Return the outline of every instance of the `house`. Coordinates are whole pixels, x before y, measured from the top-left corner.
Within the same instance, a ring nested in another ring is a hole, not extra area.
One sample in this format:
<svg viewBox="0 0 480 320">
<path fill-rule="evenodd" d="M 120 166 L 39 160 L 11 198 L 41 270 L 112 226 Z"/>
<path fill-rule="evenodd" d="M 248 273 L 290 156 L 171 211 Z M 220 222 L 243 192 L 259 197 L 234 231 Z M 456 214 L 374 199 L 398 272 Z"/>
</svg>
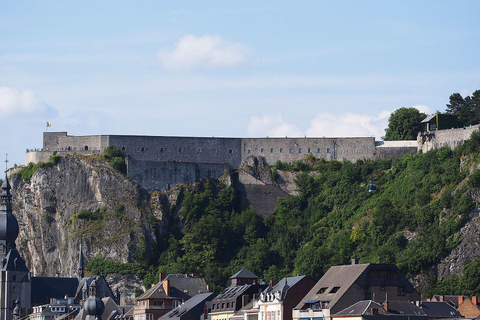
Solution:
<svg viewBox="0 0 480 320">
<path fill-rule="evenodd" d="M 428 116 L 420 122 L 424 125 L 424 131 L 428 132 L 438 130 L 455 128 L 459 127 L 458 119 L 458 115 L 446 114 L 437 113 L 432 115 Z"/>
<path fill-rule="evenodd" d="M 396 266 L 391 264 L 357 264 L 353 260 L 351 265 L 332 266 L 301 301 L 293 311 L 293 319 L 300 320 L 298 319 L 330 318 L 330 316 L 350 306 L 359 301 L 366 300 L 371 300 L 380 303 L 396 300 L 416 301 L 420 301 L 420 295 Z"/>
<path fill-rule="evenodd" d="M 479 318 L 480 318 L 480 307 L 478 301 L 478 297 L 474 296 L 470 297 L 467 297 L 459 296 L 459 304 L 457 308 L 460 313 L 462 317 L 470 319 Z"/>
<path fill-rule="evenodd" d="M 231 285 L 213 299 L 211 311 L 209 315 L 211 320 L 228 320 L 234 316 L 239 310 L 245 307 L 255 299 L 257 299 L 263 291 L 267 288 L 267 284 L 257 284 L 258 280 L 258 276 L 246 269 L 242 269 L 238 272 L 230 277 Z"/>
<path fill-rule="evenodd" d="M 208 293 L 209 289 L 205 282 L 204 278 L 195 275 L 179 274 L 173 274 L 166 276 L 166 273 L 160 273 L 159 278 L 160 281 L 147 291 L 136 299 L 136 304 L 133 311 L 134 316 L 134 320 L 155 320 L 164 315 L 184 302 L 198 294 L 204 293 Z"/>
<path fill-rule="evenodd" d="M 210 301 L 215 297 L 215 293 L 201 293 L 203 294 L 198 294 L 183 303 L 166 314 L 159 318 L 159 320 L 199 320 L 201 316 L 207 314 L 210 307 Z"/>
<path fill-rule="evenodd" d="M 292 320 L 292 310 L 308 292 L 314 286 L 315 282 L 307 276 L 297 276 L 295 277 L 288 277 L 284 278 L 279 282 L 274 285 L 270 285 L 261 293 L 259 297 L 250 304 L 240 310 L 243 316 L 241 320 L 256 320 L 260 319 L 269 320 Z"/>
</svg>

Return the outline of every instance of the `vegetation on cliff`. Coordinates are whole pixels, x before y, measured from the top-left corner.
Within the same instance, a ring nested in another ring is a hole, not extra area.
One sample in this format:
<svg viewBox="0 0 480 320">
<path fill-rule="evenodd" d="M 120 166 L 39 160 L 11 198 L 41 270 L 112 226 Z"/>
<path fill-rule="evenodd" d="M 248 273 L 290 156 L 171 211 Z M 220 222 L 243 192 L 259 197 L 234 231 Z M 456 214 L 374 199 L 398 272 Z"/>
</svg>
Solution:
<svg viewBox="0 0 480 320">
<path fill-rule="evenodd" d="M 304 161 L 291 164 L 278 162 L 273 169 L 277 172 L 288 171 L 296 172 L 297 195 L 279 199 L 274 212 L 264 219 L 250 209 L 243 208 L 235 190 L 217 181 L 205 180 L 192 187 L 182 187 L 175 204 L 170 207 L 169 217 L 182 223 L 171 223 L 184 228 L 170 228 L 163 242 L 159 241 L 158 260 L 152 264 L 144 263 L 145 285 L 155 281 L 157 271 L 171 273 L 203 273 L 213 288 L 219 290 L 225 286 L 229 276 L 244 266 L 266 280 L 296 274 L 306 274 L 317 280 L 331 265 L 346 264 L 354 257 L 364 263 L 395 263 L 409 276 L 422 275 L 426 295 L 436 293 L 457 293 L 456 287 L 468 288 L 463 283 L 470 280 L 465 277 L 448 278 L 437 282 L 432 267 L 449 254 L 459 242 L 456 232 L 470 219 L 469 215 L 476 205 L 469 195 L 469 189 L 480 187 L 480 171 L 476 167 L 479 161 L 480 147 L 480 134 L 475 132 L 470 140 L 454 150 L 445 147 L 422 154 L 412 154 L 397 160 L 359 161 L 355 163 L 323 160 L 308 156 Z M 470 283 L 468 293 L 480 294 L 480 288 Z M 474 261 L 465 269 L 467 273 L 478 267 L 479 261 Z M 376 185 L 377 192 L 368 192 L 370 182 Z"/>
</svg>

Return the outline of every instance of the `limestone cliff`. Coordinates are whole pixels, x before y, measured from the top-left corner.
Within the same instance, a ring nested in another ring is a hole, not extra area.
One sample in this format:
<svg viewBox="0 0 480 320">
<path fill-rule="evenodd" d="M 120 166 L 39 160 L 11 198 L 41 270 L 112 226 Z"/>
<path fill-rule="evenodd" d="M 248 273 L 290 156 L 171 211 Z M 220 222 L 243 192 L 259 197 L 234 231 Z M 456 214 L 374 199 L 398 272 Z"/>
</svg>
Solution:
<svg viewBox="0 0 480 320">
<path fill-rule="evenodd" d="M 79 156 L 70 156 L 65 158 L 61 158 L 56 166 L 37 169 L 27 184 L 20 175 L 10 172 L 14 202 L 14 213 L 20 225 L 20 232 L 17 242 L 17 247 L 27 262 L 32 274 L 47 276 L 75 276 L 78 263 L 79 243 L 83 241 L 84 254 L 87 261 L 99 254 L 117 261 L 130 262 L 149 255 L 151 250 L 150 246 L 164 229 L 162 202 L 158 197 L 152 201 L 150 195 L 127 178 L 115 171 L 104 162 Z M 152 225 L 152 218 L 157 222 Z"/>
</svg>

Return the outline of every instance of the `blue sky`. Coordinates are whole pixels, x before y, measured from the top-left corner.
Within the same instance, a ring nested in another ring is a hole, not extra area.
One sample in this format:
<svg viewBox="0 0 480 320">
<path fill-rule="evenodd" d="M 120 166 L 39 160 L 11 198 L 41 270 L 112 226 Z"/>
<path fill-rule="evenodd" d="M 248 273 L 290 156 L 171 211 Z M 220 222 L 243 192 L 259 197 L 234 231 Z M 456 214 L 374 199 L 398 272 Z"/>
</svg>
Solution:
<svg viewBox="0 0 480 320">
<path fill-rule="evenodd" d="M 125 134 L 246 137 L 257 136 L 375 136 L 380 139 L 391 112 L 398 108 L 416 106 L 424 112 L 444 111 L 450 93 L 459 92 L 465 96 L 480 88 L 480 34 L 480 1 L 213 1 L 205 2 L 183 1 L 0 1 L 0 123 L 4 137 L 0 142 L 0 156 L 8 153 L 12 163 L 23 164 L 25 148 L 41 147 L 46 121 L 52 122 L 51 131 L 65 131 L 73 135 L 96 134 Z"/>
</svg>

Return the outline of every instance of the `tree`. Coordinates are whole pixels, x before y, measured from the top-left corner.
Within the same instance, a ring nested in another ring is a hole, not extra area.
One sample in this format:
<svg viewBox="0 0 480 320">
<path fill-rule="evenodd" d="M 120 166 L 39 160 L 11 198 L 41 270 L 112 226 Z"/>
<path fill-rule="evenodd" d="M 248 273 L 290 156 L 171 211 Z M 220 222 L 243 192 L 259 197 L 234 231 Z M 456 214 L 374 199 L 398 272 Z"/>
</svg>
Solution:
<svg viewBox="0 0 480 320">
<path fill-rule="evenodd" d="M 457 115 L 460 125 L 469 125 L 474 117 L 474 113 L 471 107 L 471 103 L 469 103 L 470 97 L 464 99 L 461 94 L 457 93 L 453 93 L 449 98 L 449 104 L 445 105 L 447 106 L 446 113 L 449 114 Z"/>
<path fill-rule="evenodd" d="M 427 116 L 414 107 L 408 108 L 404 107 L 396 110 L 390 115 L 388 127 L 386 130 L 386 134 L 384 140 L 390 141 L 395 140 L 415 140 L 419 131 L 421 131 L 421 121 Z"/>
</svg>

